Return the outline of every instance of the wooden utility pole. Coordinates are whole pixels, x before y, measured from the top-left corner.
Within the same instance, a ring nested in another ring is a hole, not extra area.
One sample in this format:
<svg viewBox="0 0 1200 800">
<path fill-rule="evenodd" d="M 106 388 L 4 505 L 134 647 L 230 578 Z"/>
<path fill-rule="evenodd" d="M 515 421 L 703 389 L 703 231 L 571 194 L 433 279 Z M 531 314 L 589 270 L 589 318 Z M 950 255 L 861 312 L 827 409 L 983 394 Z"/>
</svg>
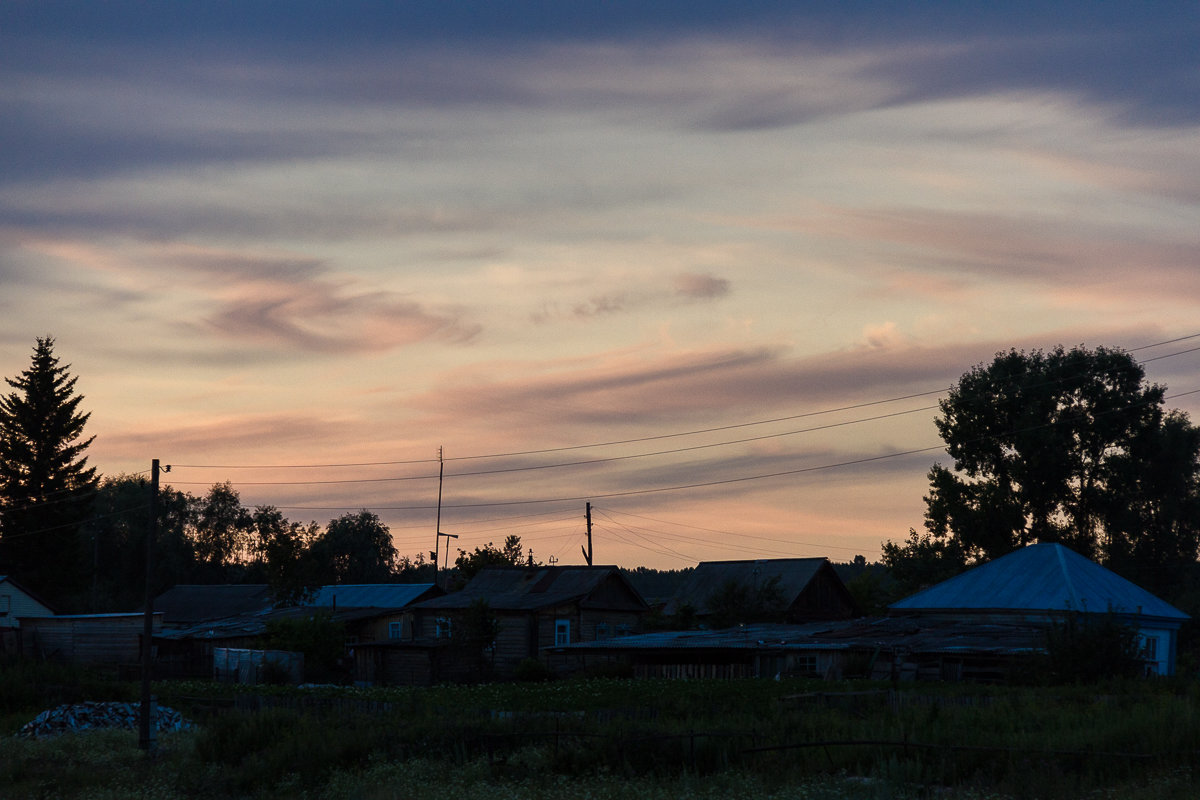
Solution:
<svg viewBox="0 0 1200 800">
<path fill-rule="evenodd" d="M 149 507 L 149 520 L 147 530 L 145 574 L 144 618 L 142 644 L 141 687 L 141 704 L 139 724 L 139 748 L 151 755 L 156 751 L 154 717 L 154 698 L 151 692 L 151 685 L 153 662 L 153 596 L 152 592 L 153 552 L 158 533 L 159 489 L 160 464 L 158 459 L 152 459 Z"/>
<path fill-rule="evenodd" d="M 443 533 L 440 529 L 440 522 L 442 499 L 442 489 L 444 473 L 443 449 L 439 446 L 438 454 L 439 464 L 439 480 L 436 524 L 436 539 L 434 555 L 434 584 L 438 586 L 438 559 L 440 551 L 440 543 L 443 537 L 447 539 L 457 539 L 458 535 Z M 448 569 L 448 563 L 449 541 L 447 541 L 447 549 L 443 569 Z"/>
<path fill-rule="evenodd" d="M 581 548 L 583 551 L 583 555 L 588 566 L 593 566 L 592 531 L 591 505 L 590 501 L 586 503 L 585 511 L 587 531 L 587 544 L 586 548 Z"/>
<path fill-rule="evenodd" d="M 440 528 L 440 521 L 442 497 L 442 489 L 444 470 L 443 451 L 440 445 L 438 449 L 439 471 L 439 477 L 436 520 L 435 523 L 435 550 L 433 554 L 434 568 L 434 584 L 438 586 L 438 562 L 440 550 L 441 533 Z"/>
</svg>

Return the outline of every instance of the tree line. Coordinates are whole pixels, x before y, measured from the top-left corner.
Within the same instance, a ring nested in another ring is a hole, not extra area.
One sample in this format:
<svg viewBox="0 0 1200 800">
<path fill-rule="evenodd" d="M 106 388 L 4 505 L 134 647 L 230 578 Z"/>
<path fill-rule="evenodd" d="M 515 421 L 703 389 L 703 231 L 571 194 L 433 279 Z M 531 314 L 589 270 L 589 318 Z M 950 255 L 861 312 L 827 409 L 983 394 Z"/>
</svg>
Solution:
<svg viewBox="0 0 1200 800">
<path fill-rule="evenodd" d="M 1183 413 L 1165 408 L 1165 387 L 1148 383 L 1141 365 L 1125 350 L 1058 347 L 1050 351 L 1006 352 L 967 371 L 941 402 L 936 424 L 953 465 L 931 467 L 923 531 L 910 529 L 907 540 L 882 542 L 883 564 L 870 566 L 860 555 L 851 566 L 848 584 L 864 608 L 878 609 L 897 598 L 1033 542 L 1061 542 L 1188 611 L 1200 608 L 1195 591 L 1200 543 L 1200 432 Z M 10 574 L 65 609 L 81 611 L 129 610 L 140 605 L 145 586 L 145 548 L 149 527 L 149 481 L 143 476 L 102 477 L 86 461 L 88 418 L 68 367 L 55 356 L 53 338 L 38 338 L 29 367 L 6 382 L 12 391 L 0 397 L 0 574 Z M 294 603 L 322 584 L 433 580 L 437 566 L 422 553 L 413 558 L 396 553 L 388 527 L 369 510 L 347 513 L 323 525 L 290 521 L 274 506 L 245 507 L 232 483 L 220 483 L 199 497 L 164 486 L 160 492 L 153 592 L 181 583 L 267 583 L 281 603 Z M 453 575 L 459 585 L 485 566 L 537 563 L 515 535 L 459 554 Z M 645 568 L 629 574 L 639 583 L 656 584 Z"/>
</svg>

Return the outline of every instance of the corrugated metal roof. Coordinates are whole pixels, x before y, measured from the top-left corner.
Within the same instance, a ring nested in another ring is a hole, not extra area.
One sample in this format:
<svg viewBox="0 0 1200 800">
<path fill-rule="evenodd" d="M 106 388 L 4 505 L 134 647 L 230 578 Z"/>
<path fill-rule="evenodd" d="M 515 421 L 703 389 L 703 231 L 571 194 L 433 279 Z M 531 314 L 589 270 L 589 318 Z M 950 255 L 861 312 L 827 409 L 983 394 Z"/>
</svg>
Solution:
<svg viewBox="0 0 1200 800">
<path fill-rule="evenodd" d="M 261 613 L 273 607 L 273 602 L 267 584 L 222 584 L 218 585 L 178 585 L 160 594 L 154 601 L 154 610 L 162 612 L 167 623 L 185 623 L 226 618 L 251 613 Z"/>
<path fill-rule="evenodd" d="M 486 599 L 490 608 L 497 610 L 529 611 L 572 602 L 587 597 L 604 582 L 615 577 L 626 588 L 639 607 L 645 608 L 644 602 L 615 566 L 538 566 L 534 567 L 491 567 L 482 569 L 463 589 L 419 604 L 423 609 L 464 609 L 479 599 Z"/>
<path fill-rule="evenodd" d="M 1188 616 L 1169 604 L 1098 564 L 1059 544 L 1046 543 L 1028 546 L 982 565 L 893 604 L 891 608 L 899 610 L 987 610 L 1109 612 L 1170 620 L 1185 620 Z"/>
<path fill-rule="evenodd" d="M 872 618 L 855 620 L 792 625 L 750 625 L 727 629 L 659 632 L 572 644 L 551 649 L 558 651 L 642 652 L 667 650 L 701 651 L 860 650 L 900 650 L 908 652 L 964 654 L 968 653 L 1011 654 L 1036 652 L 1044 649 L 1045 633 L 1043 628 L 1028 624 L 984 623 L 947 620 L 915 620 L 896 618 Z"/>
<path fill-rule="evenodd" d="M 749 586 L 756 586 L 775 577 L 780 578 L 779 587 L 787 604 L 791 605 L 827 561 L 824 557 L 810 558 L 717 561 L 700 562 L 689 578 L 665 606 L 664 613 L 672 614 L 685 604 L 690 605 L 700 616 L 709 613 L 708 600 L 717 590 L 730 581 Z"/>
<path fill-rule="evenodd" d="M 404 608 L 431 593 L 438 591 L 434 583 L 421 584 L 364 584 L 323 586 L 306 606 L 348 608 L 386 608 L 395 609 Z"/>
</svg>

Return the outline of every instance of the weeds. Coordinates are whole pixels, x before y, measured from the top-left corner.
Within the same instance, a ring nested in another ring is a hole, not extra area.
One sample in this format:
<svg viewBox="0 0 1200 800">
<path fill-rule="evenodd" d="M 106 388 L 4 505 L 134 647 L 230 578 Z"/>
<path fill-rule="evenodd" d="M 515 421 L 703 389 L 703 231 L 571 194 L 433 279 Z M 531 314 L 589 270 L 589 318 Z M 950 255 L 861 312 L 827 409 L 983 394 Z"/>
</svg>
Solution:
<svg viewBox="0 0 1200 800">
<path fill-rule="evenodd" d="M 378 798 L 630 797 L 879 798 L 1009 799 L 1196 797 L 1190 765 L 1200 750 L 1200 689 L 1185 683 L 1112 683 L 1087 687 L 997 688 L 915 685 L 899 695 L 878 687 L 781 681 L 642 681 L 599 679 L 540 683 L 391 690 L 322 689 L 314 692 L 258 687 L 260 710 L 234 710 L 230 687 L 205 684 L 160 684 L 155 691 L 177 708 L 183 695 L 214 710 L 197 731 L 164 739 L 159 759 L 147 761 L 129 732 L 77 735 L 44 742 L 6 741 L 0 749 L 0 795 L 7 797 L 193 797 L 214 800 L 237 797 Z M 295 708 L 267 708 L 275 702 Z"/>
</svg>

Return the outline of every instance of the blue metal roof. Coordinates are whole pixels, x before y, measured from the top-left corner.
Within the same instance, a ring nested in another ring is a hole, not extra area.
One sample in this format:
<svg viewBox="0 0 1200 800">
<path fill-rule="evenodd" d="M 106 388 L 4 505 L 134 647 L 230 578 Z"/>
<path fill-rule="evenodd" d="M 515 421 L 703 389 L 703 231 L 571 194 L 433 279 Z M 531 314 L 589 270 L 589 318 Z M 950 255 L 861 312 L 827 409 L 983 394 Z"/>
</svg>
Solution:
<svg viewBox="0 0 1200 800">
<path fill-rule="evenodd" d="M 1046 543 L 1031 545 L 984 564 L 891 605 L 891 609 L 935 611 L 968 610 L 1108 612 L 1169 620 L 1186 620 L 1188 615 L 1111 571 L 1059 544 Z"/>
<path fill-rule="evenodd" d="M 376 584 L 330 585 L 321 587 L 316 593 L 312 601 L 304 605 L 319 607 L 355 608 L 384 608 L 399 609 L 427 596 L 436 588 L 431 582 L 423 584 Z"/>
</svg>

